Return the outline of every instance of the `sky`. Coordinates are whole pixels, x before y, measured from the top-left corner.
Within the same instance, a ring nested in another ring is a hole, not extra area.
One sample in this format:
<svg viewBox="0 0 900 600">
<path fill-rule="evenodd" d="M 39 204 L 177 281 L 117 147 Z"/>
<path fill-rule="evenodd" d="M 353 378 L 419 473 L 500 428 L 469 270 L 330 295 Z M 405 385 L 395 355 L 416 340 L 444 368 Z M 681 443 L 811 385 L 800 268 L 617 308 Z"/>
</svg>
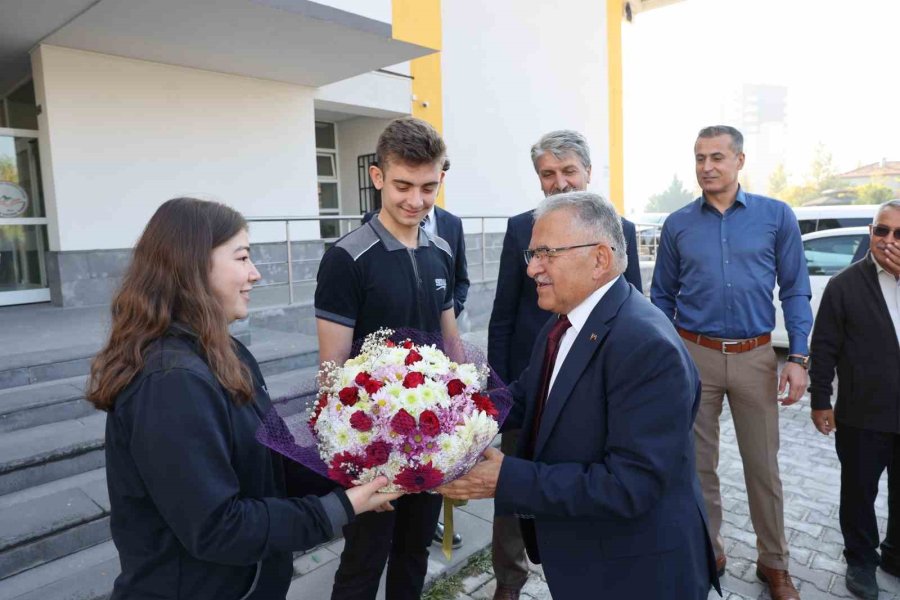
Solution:
<svg viewBox="0 0 900 600">
<path fill-rule="evenodd" d="M 690 191 L 696 189 L 692 150 L 697 131 L 703 126 L 721 123 L 736 92 L 745 84 L 787 85 L 786 137 L 779 162 L 784 162 L 791 183 L 802 183 L 819 142 L 831 153 L 837 173 L 885 159 L 900 160 L 900 41 L 900 2 L 893 0 L 846 0 L 839 2 L 804 0 L 683 0 L 674 4 L 635 15 L 633 23 L 623 23 L 623 80 L 626 213 L 640 212 L 649 196 L 665 190 L 676 173 Z M 754 147 L 746 146 L 747 164 L 754 160 Z M 756 192 L 766 193 L 766 182 L 755 182 Z"/>
</svg>

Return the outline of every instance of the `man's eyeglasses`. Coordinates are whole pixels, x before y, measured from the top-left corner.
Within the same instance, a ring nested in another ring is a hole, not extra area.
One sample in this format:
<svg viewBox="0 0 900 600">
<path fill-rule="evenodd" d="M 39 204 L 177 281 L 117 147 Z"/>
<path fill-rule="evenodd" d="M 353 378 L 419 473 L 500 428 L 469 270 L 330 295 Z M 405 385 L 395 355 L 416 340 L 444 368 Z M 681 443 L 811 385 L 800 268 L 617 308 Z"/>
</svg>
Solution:
<svg viewBox="0 0 900 600">
<path fill-rule="evenodd" d="M 900 228 L 893 229 L 885 225 L 874 225 L 872 228 L 872 234 L 877 237 L 886 237 L 893 232 L 893 236 L 895 240 L 900 241 Z"/>
<path fill-rule="evenodd" d="M 533 249 L 527 249 L 523 252 L 526 264 L 530 264 L 531 260 L 535 258 L 539 260 L 553 259 L 563 252 L 573 249 L 590 247 L 598 245 L 603 242 L 596 242 L 584 244 L 553 248 L 541 247 Z M 614 253 L 615 249 L 616 248 L 610 247 Z"/>
</svg>

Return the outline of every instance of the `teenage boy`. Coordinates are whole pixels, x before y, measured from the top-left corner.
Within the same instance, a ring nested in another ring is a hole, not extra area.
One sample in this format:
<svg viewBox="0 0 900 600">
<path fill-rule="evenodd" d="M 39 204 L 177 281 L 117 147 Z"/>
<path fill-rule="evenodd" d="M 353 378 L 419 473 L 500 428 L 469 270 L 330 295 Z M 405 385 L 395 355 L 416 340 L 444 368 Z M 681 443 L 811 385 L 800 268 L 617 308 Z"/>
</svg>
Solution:
<svg viewBox="0 0 900 600">
<path fill-rule="evenodd" d="M 439 237 L 431 235 L 419 225 L 434 203 L 445 174 L 446 146 L 438 133 L 426 122 L 409 116 L 392 121 L 380 136 L 376 148 L 376 163 L 369 172 L 375 187 L 382 191 L 382 208 L 376 217 L 337 241 L 324 255 L 318 271 L 315 304 L 320 361 L 344 362 L 350 354 L 352 342 L 380 328 L 412 328 L 427 332 L 440 332 L 446 340 L 458 338 L 454 309 L 454 259 L 449 245 Z M 422 493 L 403 496 L 397 502 L 395 511 L 360 516 L 344 528 L 345 546 L 334 582 L 332 599 L 375 599 L 380 577 L 387 561 L 386 596 L 392 600 L 419 599 L 427 570 L 428 550 L 442 504 L 440 495 Z"/>
</svg>

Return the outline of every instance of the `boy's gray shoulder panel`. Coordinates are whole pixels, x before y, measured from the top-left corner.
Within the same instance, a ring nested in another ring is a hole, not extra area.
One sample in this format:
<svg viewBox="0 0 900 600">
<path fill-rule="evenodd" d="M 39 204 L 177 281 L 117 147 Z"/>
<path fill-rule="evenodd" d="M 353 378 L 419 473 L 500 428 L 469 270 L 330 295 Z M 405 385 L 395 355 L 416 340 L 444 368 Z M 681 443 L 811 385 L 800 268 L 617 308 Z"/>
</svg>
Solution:
<svg viewBox="0 0 900 600">
<path fill-rule="evenodd" d="M 352 231 L 337 241 L 334 246 L 344 249 L 352 257 L 354 261 L 358 260 L 366 251 L 370 249 L 381 240 L 369 223 L 367 223 Z"/>
</svg>

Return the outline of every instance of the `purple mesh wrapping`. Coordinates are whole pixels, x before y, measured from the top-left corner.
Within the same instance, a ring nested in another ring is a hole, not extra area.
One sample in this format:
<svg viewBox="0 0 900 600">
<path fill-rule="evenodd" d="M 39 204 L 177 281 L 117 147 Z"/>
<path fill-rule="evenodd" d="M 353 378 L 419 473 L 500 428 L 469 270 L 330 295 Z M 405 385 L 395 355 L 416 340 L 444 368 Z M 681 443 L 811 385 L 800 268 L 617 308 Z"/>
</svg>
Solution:
<svg viewBox="0 0 900 600">
<path fill-rule="evenodd" d="M 296 388 L 289 395 L 273 399 L 273 407 L 265 416 L 256 434 L 257 440 L 267 447 L 325 477 L 329 477 L 328 465 L 320 457 L 315 434 L 308 422 L 310 412 L 320 392 L 313 376 L 310 380 L 297 382 Z M 408 339 L 418 346 L 434 345 L 441 350 L 453 361 L 460 364 L 469 363 L 479 366 L 488 366 L 484 352 L 476 346 L 458 338 L 445 345 L 441 335 L 437 333 L 427 333 L 411 329 L 398 329 L 388 338 L 398 344 Z M 498 412 L 497 421 L 501 426 L 512 406 L 512 397 L 507 387 L 494 370 L 490 369 L 488 379 L 482 393 L 489 395 Z M 461 476 L 473 466 L 486 447 L 473 448 L 468 460 L 453 472 L 445 473 L 443 484 Z M 351 357 L 358 355 L 364 340 L 355 340 L 351 350 Z"/>
</svg>

